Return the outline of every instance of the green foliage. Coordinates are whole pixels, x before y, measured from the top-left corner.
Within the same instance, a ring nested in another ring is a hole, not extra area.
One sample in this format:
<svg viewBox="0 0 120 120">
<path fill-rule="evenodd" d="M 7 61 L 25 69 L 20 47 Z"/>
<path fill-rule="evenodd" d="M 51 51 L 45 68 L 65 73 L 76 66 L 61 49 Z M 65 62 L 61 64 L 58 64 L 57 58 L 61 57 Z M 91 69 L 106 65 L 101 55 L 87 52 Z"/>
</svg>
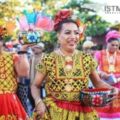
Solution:
<svg viewBox="0 0 120 120">
<path fill-rule="evenodd" d="M 8 35 L 4 36 L 3 37 L 3 38 L 5 42 L 9 42 L 11 40 L 12 36 Z"/>
<path fill-rule="evenodd" d="M 97 15 L 92 15 L 94 16 L 88 16 L 85 21 L 85 22 L 87 26 L 87 27 L 85 32 L 87 36 L 99 36 L 105 33 L 107 28 L 108 28 L 110 24 L 107 22 L 103 20 L 102 19 L 102 18 Z"/>
<path fill-rule="evenodd" d="M 77 8 L 75 7 L 81 8 L 82 5 L 86 3 L 89 3 L 89 0 L 71 0 L 68 2 L 69 3 L 65 5 L 64 8 L 74 8 L 72 9 Z"/>
<path fill-rule="evenodd" d="M 55 32 L 45 32 L 42 38 L 41 38 L 44 43 L 45 43 L 46 49 L 45 47 L 46 52 L 51 52 L 55 47 L 57 43 L 57 39 L 56 34 Z"/>
<path fill-rule="evenodd" d="M 55 44 L 57 41 L 56 33 L 54 32 L 45 32 L 42 38 L 42 41 L 51 41 L 51 43 Z"/>
<path fill-rule="evenodd" d="M 91 3 L 90 0 L 70 0 L 66 6 L 63 7 L 66 8 L 64 7 L 68 8 L 71 8 L 77 12 L 77 14 L 76 14 L 86 26 L 86 28 L 85 35 L 88 36 L 99 36 L 105 33 L 107 28 L 110 26 L 110 23 L 109 23 L 104 20 L 101 20 L 103 19 L 99 16 L 97 14 L 94 10 L 90 8 L 86 8 L 82 7 L 82 5 Z"/>
</svg>

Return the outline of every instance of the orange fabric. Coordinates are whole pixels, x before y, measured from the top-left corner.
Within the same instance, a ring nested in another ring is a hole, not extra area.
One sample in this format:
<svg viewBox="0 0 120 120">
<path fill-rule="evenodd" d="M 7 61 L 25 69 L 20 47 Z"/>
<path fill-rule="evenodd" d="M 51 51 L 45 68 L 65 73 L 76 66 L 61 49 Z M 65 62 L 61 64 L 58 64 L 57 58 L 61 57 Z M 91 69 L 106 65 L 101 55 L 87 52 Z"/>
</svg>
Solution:
<svg viewBox="0 0 120 120">
<path fill-rule="evenodd" d="M 109 72 L 108 69 L 109 71 L 109 66 L 107 58 L 106 51 L 104 49 L 101 53 L 101 64 L 102 62 L 101 67 L 102 71 L 109 73 Z M 120 72 L 120 66 L 119 68 L 120 62 L 120 51 L 118 51 L 116 55 L 117 56 L 116 59 L 115 64 L 115 68 L 116 72 L 112 74 L 119 74 Z"/>
</svg>

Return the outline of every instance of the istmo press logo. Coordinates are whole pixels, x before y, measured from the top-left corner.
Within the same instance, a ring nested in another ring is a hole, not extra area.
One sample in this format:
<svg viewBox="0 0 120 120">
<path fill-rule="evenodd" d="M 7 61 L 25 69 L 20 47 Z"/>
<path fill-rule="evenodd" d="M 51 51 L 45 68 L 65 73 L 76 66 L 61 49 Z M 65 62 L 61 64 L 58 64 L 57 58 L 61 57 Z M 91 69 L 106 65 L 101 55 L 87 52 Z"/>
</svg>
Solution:
<svg viewBox="0 0 120 120">
<path fill-rule="evenodd" d="M 104 5 L 104 10 L 106 14 L 120 14 L 120 6 L 116 5 L 106 5 L 105 7 Z"/>
</svg>

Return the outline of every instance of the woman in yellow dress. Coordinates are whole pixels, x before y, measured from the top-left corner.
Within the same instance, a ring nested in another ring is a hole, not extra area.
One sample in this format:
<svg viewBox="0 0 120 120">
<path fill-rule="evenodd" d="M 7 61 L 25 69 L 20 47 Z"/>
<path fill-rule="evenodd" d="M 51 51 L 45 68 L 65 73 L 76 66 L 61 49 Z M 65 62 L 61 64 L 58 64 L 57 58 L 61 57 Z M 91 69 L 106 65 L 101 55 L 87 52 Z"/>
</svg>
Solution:
<svg viewBox="0 0 120 120">
<path fill-rule="evenodd" d="M 99 120 L 99 117 L 94 109 L 91 107 L 86 106 L 81 103 L 80 98 L 80 91 L 85 88 L 88 88 L 88 83 L 89 77 L 90 77 L 95 87 L 110 88 L 112 89 L 112 87 L 104 82 L 100 80 L 100 79 L 96 71 L 96 64 L 92 57 L 82 52 L 77 50 L 76 48 L 79 41 L 79 26 L 77 22 L 71 19 L 71 15 L 72 15 L 70 10 L 60 10 L 56 15 L 54 21 L 55 22 L 54 29 L 57 33 L 58 41 L 60 45 L 60 47 L 51 53 L 44 56 L 41 62 L 36 66 L 37 72 L 34 80 L 31 86 L 31 89 L 32 95 L 35 101 L 36 107 L 36 112 L 38 116 L 39 114 L 39 120 Z M 45 77 L 46 81 L 45 85 L 46 93 L 46 97 L 43 101 L 41 100 L 39 90 L 41 84 Z"/>
<path fill-rule="evenodd" d="M 4 42 L 3 37 L 4 36 L 0 35 L 0 120 L 28 120 L 29 118 L 16 94 L 17 88 L 17 77 L 22 76 L 28 76 L 29 74 L 29 63 L 25 54 L 20 54 L 22 55 L 15 54 L 8 52 L 4 51 Z M 22 49 L 25 50 L 25 47 Z"/>
</svg>

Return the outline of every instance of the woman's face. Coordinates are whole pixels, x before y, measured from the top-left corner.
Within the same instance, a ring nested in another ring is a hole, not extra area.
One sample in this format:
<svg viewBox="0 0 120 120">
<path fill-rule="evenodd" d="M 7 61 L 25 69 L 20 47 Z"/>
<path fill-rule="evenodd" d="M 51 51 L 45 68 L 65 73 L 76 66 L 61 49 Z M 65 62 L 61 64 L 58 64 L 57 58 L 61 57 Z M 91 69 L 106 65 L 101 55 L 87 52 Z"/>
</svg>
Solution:
<svg viewBox="0 0 120 120">
<path fill-rule="evenodd" d="M 112 40 L 109 44 L 108 42 L 108 46 L 107 46 L 109 51 L 112 52 L 114 52 L 119 49 L 119 41 L 115 40 L 113 42 Z"/>
<path fill-rule="evenodd" d="M 76 48 L 77 44 L 79 41 L 79 29 L 75 23 L 64 23 L 62 26 L 62 27 L 61 31 L 57 34 L 58 38 L 58 42 L 60 43 L 60 48 L 61 48 L 67 51 L 72 51 Z"/>
</svg>

